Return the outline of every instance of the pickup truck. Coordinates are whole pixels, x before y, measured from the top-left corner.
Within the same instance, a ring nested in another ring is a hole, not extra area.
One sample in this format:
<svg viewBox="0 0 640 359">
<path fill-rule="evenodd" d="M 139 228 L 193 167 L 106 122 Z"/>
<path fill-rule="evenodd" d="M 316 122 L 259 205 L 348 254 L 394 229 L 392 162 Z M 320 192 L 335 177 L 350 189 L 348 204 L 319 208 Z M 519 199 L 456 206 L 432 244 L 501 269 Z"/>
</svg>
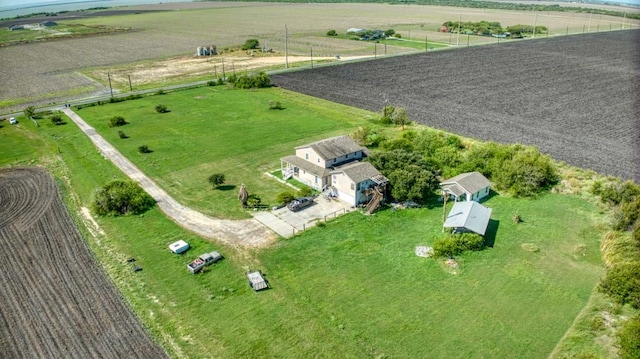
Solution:
<svg viewBox="0 0 640 359">
<path fill-rule="evenodd" d="M 187 269 L 193 274 L 197 273 L 203 268 L 208 265 L 217 262 L 223 258 L 221 254 L 216 251 L 212 251 L 214 252 L 206 253 L 201 255 L 197 258 L 187 265 Z"/>
<path fill-rule="evenodd" d="M 301 197 L 303 198 L 299 198 L 292 201 L 287 204 L 287 208 L 291 211 L 295 212 L 299 210 L 303 209 L 313 204 L 314 202 L 314 198 L 312 197 Z"/>
</svg>

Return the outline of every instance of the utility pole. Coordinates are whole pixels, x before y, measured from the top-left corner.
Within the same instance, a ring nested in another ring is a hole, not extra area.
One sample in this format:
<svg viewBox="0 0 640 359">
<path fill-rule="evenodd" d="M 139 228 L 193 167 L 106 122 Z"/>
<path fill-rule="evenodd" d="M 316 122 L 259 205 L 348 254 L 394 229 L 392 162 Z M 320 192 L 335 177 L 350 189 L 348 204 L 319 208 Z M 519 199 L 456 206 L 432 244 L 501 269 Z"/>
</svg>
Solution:
<svg viewBox="0 0 640 359">
<path fill-rule="evenodd" d="M 428 35 L 425 35 L 425 52 L 428 52 Z"/>
<path fill-rule="evenodd" d="M 374 43 L 374 59 L 377 58 L 377 43 Z"/>
<path fill-rule="evenodd" d="M 285 26 L 285 67 L 288 68 L 289 68 L 288 57 L 288 31 L 286 23 Z"/>
<path fill-rule="evenodd" d="M 313 48 L 311 45 L 310 50 L 311 65 L 311 69 L 313 69 Z"/>
<path fill-rule="evenodd" d="M 130 92 L 132 92 L 132 85 L 130 75 L 128 75 L 128 77 L 130 88 Z"/>
<path fill-rule="evenodd" d="M 534 21 L 533 32 L 532 38 L 535 38 L 537 23 L 537 12 L 536 12 L 534 17 Z"/>
<path fill-rule="evenodd" d="M 108 72 L 108 79 L 110 90 L 111 98 L 113 98 L 113 92 L 111 80 L 110 76 L 110 72 Z"/>
</svg>

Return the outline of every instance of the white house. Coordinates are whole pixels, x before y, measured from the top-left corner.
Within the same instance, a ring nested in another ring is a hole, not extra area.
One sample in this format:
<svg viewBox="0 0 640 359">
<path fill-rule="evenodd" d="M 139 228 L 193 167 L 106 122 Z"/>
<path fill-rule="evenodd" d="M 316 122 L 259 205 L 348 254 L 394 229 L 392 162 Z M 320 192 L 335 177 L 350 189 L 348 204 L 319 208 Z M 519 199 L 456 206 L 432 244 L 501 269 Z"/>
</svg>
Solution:
<svg viewBox="0 0 640 359">
<path fill-rule="evenodd" d="M 490 194 L 491 182 L 479 172 L 468 172 L 456 176 L 440 183 L 441 190 L 443 194 L 447 193 L 454 198 L 455 201 L 479 201 Z"/>
<path fill-rule="evenodd" d="M 486 232 L 492 211 L 492 209 L 488 208 L 477 202 L 473 201 L 465 201 L 463 202 L 455 202 L 445 221 L 444 226 L 446 228 L 452 228 L 456 231 L 460 232 L 469 231 L 476 233 L 483 236 Z"/>
<path fill-rule="evenodd" d="M 292 177 L 305 184 L 320 191 L 328 191 L 340 199 L 354 206 L 369 202 L 372 194 L 368 190 L 378 185 L 385 185 L 389 181 L 368 162 L 361 162 L 368 152 L 366 148 L 359 145 L 348 136 L 338 136 L 294 148 L 296 154 L 281 158 L 281 170 L 285 179 Z"/>
</svg>

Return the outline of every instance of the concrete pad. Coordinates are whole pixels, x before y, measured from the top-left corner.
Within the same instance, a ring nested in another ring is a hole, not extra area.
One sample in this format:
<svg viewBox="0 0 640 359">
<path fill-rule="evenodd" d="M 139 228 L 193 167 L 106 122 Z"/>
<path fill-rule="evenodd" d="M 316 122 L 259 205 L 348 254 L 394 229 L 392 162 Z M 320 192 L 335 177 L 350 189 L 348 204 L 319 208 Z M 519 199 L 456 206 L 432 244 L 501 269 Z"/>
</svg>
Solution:
<svg viewBox="0 0 640 359">
<path fill-rule="evenodd" d="M 354 210 L 349 204 L 338 200 L 329 200 L 322 197 L 317 197 L 312 205 L 296 212 L 291 211 L 285 207 L 267 212 L 254 212 L 253 217 L 283 237 L 288 238 L 292 236 L 296 233 L 307 229 L 316 225 L 319 220 L 323 222 Z"/>
</svg>

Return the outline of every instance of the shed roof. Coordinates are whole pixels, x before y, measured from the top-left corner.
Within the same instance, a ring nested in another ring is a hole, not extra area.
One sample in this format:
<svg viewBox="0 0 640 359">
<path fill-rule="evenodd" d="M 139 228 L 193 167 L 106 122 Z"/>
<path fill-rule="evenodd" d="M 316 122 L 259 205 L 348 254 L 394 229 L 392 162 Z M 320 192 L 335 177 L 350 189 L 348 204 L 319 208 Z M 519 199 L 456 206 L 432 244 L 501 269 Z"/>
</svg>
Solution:
<svg viewBox="0 0 640 359">
<path fill-rule="evenodd" d="M 464 202 L 455 202 L 444 223 L 444 227 L 449 228 L 464 228 L 484 236 L 490 219 L 492 210 L 475 201 L 466 201 Z"/>
<path fill-rule="evenodd" d="M 343 165 L 335 167 L 335 169 L 330 173 L 338 173 L 342 172 L 346 175 L 355 183 L 359 183 L 374 177 L 382 181 L 387 180 L 375 167 L 368 162 L 358 162 L 353 162 Z M 381 176 L 385 179 L 383 179 L 377 176 Z"/>
<path fill-rule="evenodd" d="M 456 195 L 460 195 L 466 192 L 471 193 L 475 193 L 484 188 L 491 186 L 491 182 L 479 172 L 466 172 L 468 173 L 463 173 L 447 180 L 441 182 L 440 185 L 443 189 L 447 189 Z"/>
<path fill-rule="evenodd" d="M 324 161 L 336 158 L 359 151 L 365 151 L 365 148 L 361 146 L 348 136 L 344 135 L 343 136 L 333 137 L 302 146 L 296 147 L 296 149 L 306 148 L 308 147 L 314 150 Z"/>
<path fill-rule="evenodd" d="M 316 165 L 312 163 L 294 155 L 284 157 L 280 159 L 283 161 L 289 163 L 310 173 L 318 176 L 323 178 L 330 175 L 329 169 Z"/>
</svg>

